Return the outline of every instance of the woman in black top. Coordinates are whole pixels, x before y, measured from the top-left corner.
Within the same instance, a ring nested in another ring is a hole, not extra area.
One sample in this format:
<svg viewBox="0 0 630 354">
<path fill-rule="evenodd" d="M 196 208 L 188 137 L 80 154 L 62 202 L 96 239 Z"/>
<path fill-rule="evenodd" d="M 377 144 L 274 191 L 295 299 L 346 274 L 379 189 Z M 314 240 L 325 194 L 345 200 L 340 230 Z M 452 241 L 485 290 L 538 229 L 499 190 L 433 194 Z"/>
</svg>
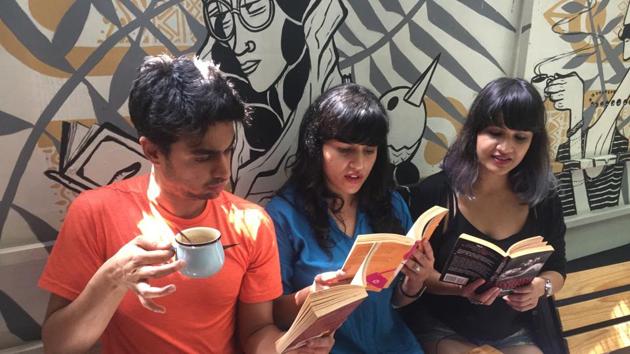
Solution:
<svg viewBox="0 0 630 354">
<path fill-rule="evenodd" d="M 544 107 L 541 97 L 529 83 L 520 79 L 500 78 L 489 83 L 474 100 L 463 128 L 444 158 L 443 171 L 426 179 L 412 188 L 409 200 L 413 219 L 435 204 L 450 208 L 448 216 L 431 240 L 435 255 L 435 270 L 426 282 L 427 294 L 413 305 L 404 309 L 405 316 L 427 353 L 467 352 L 478 345 L 489 344 L 506 353 L 542 353 L 534 343 L 529 328 L 531 312 L 542 296 L 549 296 L 563 286 L 565 274 L 565 228 L 562 212 L 549 162 L 549 144 L 545 129 Z M 487 240 L 505 249 L 519 240 L 539 234 L 556 249 L 538 276 L 528 285 L 518 288 L 511 295 L 499 296 L 500 288 L 491 288 L 478 294 L 474 291 L 484 283 L 480 279 L 463 286 L 439 282 L 439 275 L 457 238 L 462 233 L 468 233 Z"/>
</svg>

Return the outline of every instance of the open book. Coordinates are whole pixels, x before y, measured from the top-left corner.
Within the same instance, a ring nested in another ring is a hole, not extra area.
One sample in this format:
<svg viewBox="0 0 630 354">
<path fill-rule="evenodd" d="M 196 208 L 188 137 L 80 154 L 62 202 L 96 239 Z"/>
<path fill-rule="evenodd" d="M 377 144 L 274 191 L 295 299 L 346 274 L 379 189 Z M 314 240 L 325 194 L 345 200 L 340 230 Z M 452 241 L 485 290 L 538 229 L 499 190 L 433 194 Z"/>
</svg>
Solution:
<svg viewBox="0 0 630 354">
<path fill-rule="evenodd" d="M 364 287 L 350 284 L 342 284 L 318 291 L 310 294 L 305 301 L 291 326 L 287 332 L 277 340 L 275 344 L 277 352 L 281 353 L 298 348 L 305 345 L 307 340 L 323 336 L 331 333 L 335 330 L 340 327 L 354 309 L 367 297 L 367 293 Z"/>
<path fill-rule="evenodd" d="M 419 246 L 422 240 L 429 239 L 441 221 L 449 210 L 439 206 L 434 206 L 421 214 L 409 231 L 406 236 L 387 233 L 365 234 L 357 237 L 342 267 L 348 277 L 353 279 L 351 283 L 364 286 L 371 291 L 380 291 L 389 286 L 398 274 L 406 261 Z"/>
<path fill-rule="evenodd" d="M 466 234 L 461 234 L 455 244 L 452 252 L 444 266 L 440 279 L 442 281 L 460 285 L 464 285 L 479 278 L 483 278 L 487 281 L 477 289 L 478 294 L 494 286 L 502 289 L 501 296 L 511 293 L 512 289 L 528 284 L 539 274 L 543 266 L 554 250 L 541 236 L 533 236 L 515 243 L 506 251 L 486 240 Z"/>
<path fill-rule="evenodd" d="M 45 171 L 45 175 L 51 179 L 78 193 L 82 191 L 96 188 L 102 186 L 146 172 L 150 171 L 150 163 L 145 159 L 141 148 L 136 139 L 111 123 L 95 124 L 89 125 L 74 121 L 72 122 L 62 122 L 61 141 L 59 152 L 59 168 Z"/>
<path fill-rule="evenodd" d="M 278 353 L 304 346 L 306 340 L 326 335 L 339 328 L 352 312 L 367 296 L 366 290 L 379 291 L 390 285 L 406 261 L 417 248 L 422 240 L 430 237 L 448 210 L 438 206 L 434 206 L 419 217 L 406 236 L 395 234 L 389 234 L 383 233 L 359 235 L 347 257 L 342 268 L 346 273 L 348 280 L 352 279 L 349 284 L 341 284 L 309 294 L 288 331 L 275 342 Z"/>
</svg>

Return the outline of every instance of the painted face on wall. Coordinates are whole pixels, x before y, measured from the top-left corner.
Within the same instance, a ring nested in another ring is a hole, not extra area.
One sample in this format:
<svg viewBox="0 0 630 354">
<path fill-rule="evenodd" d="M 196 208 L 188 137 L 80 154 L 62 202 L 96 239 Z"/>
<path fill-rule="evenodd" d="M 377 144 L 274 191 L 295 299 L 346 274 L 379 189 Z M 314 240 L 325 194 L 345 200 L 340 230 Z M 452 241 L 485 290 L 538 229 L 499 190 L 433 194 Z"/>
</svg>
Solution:
<svg viewBox="0 0 630 354">
<path fill-rule="evenodd" d="M 513 130 L 503 126 L 489 126 L 478 133 L 477 138 L 476 151 L 481 174 L 487 173 L 499 175 L 506 175 L 512 170 L 519 165 L 525 156 L 531 144 L 533 137 L 533 133 L 529 131 Z"/>
<path fill-rule="evenodd" d="M 230 177 L 230 163 L 233 150 L 234 138 L 234 126 L 232 122 L 219 122 L 210 126 L 204 136 L 196 142 L 183 138 L 172 144 L 168 156 L 161 154 L 159 168 L 156 168 L 156 173 L 162 193 L 181 199 L 205 200 L 216 198 L 225 187 Z"/>
<path fill-rule="evenodd" d="M 377 146 L 344 143 L 340 141 L 332 139 L 324 143 L 322 148 L 323 160 L 323 168 L 327 185 L 330 190 L 337 194 L 345 200 L 349 199 L 359 191 L 369 175 L 374 165 L 377 155 Z"/>
<path fill-rule="evenodd" d="M 286 59 L 281 55 L 282 29 L 288 17 L 273 0 L 210 0 L 204 15 L 211 35 L 217 40 L 224 43 L 232 49 L 238 61 L 252 88 L 258 92 L 264 92 L 277 81 L 286 69 L 287 63 Z"/>
</svg>

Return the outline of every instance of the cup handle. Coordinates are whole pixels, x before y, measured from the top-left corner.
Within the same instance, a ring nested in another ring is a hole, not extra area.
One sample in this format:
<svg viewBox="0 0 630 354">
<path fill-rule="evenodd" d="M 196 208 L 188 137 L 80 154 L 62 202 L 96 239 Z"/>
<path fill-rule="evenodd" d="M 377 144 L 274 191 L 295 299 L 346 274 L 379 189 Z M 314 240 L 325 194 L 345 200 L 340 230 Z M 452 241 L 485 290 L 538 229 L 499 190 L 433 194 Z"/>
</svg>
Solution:
<svg viewBox="0 0 630 354">
<path fill-rule="evenodd" d="M 224 250 L 231 248 L 235 246 L 239 245 L 239 243 L 236 243 L 232 244 L 224 245 L 222 246 Z"/>
</svg>

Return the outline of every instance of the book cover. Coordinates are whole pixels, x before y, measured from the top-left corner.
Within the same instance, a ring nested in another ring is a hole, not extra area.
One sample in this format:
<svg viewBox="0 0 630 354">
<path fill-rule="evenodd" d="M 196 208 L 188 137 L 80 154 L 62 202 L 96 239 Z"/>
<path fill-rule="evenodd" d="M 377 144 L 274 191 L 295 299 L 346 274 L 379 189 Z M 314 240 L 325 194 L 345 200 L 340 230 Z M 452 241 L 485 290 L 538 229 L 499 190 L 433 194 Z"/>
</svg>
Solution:
<svg viewBox="0 0 630 354">
<path fill-rule="evenodd" d="M 342 325 L 348 317 L 364 300 L 368 296 L 364 287 L 348 284 L 335 286 L 312 293 L 308 296 L 291 326 L 284 335 L 275 342 L 277 352 L 282 353 L 304 346 L 309 339 L 317 338 L 330 334 Z"/>
<path fill-rule="evenodd" d="M 538 275 L 544 264 L 553 252 L 553 247 L 547 244 L 541 236 L 534 236 L 518 242 L 505 251 L 488 241 L 463 233 L 457 240 L 441 274 L 440 280 L 446 282 L 463 286 L 479 278 L 486 279 L 485 283 L 477 289 L 478 294 L 494 286 L 502 289 L 501 296 L 510 293 L 515 288 L 530 283 L 532 279 Z"/>
<path fill-rule="evenodd" d="M 347 276 L 352 279 L 351 283 L 365 286 L 368 291 L 379 291 L 390 286 L 402 268 L 404 264 L 424 239 L 429 239 L 443 218 L 449 210 L 439 206 L 435 206 L 422 213 L 405 236 L 391 233 L 381 233 L 367 234 L 358 236 L 342 267 Z"/>
</svg>

